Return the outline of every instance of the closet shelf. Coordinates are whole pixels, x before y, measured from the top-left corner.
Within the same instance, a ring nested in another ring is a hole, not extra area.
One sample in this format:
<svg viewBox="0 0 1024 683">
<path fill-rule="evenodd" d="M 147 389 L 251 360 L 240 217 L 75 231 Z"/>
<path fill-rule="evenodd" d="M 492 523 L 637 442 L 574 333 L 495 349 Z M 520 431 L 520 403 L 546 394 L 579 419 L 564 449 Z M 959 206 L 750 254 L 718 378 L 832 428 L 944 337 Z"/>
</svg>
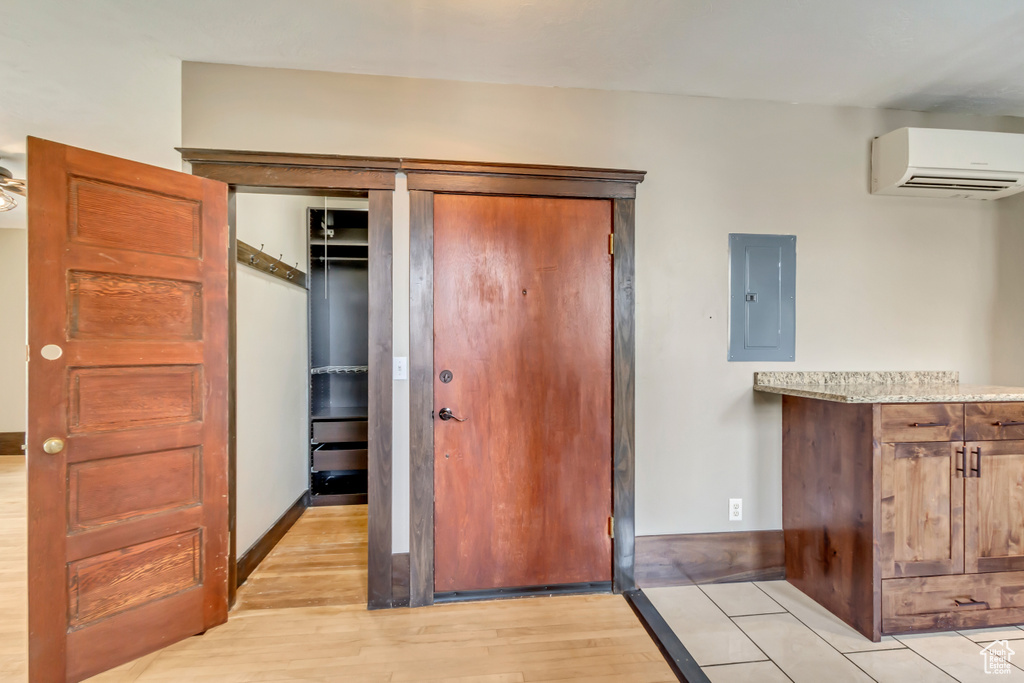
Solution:
<svg viewBox="0 0 1024 683">
<path fill-rule="evenodd" d="M 330 365 L 311 368 L 310 372 L 314 375 L 321 374 L 339 374 L 366 373 L 368 370 L 368 366 L 362 365 Z"/>
</svg>

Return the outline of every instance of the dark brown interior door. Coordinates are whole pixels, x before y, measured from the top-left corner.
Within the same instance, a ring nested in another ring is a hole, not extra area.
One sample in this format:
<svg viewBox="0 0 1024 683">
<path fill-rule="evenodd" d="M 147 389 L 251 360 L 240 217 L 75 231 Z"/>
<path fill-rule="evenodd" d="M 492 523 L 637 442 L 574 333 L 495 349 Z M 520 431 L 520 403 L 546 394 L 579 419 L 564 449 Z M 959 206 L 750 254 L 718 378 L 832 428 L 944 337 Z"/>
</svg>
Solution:
<svg viewBox="0 0 1024 683">
<path fill-rule="evenodd" d="M 612 262 L 609 250 L 611 203 L 605 200 L 436 195 L 434 209 L 434 311 L 435 501 L 435 592 L 610 581 L 612 560 L 609 528 L 612 494 Z M 443 408 L 464 421 L 439 419 Z"/>
<path fill-rule="evenodd" d="M 227 186 L 221 183 L 31 138 L 29 142 L 29 413 L 27 447 L 29 482 L 29 573 L 30 677 L 32 681 L 77 681 L 224 622 L 227 616 L 228 263 Z"/>
</svg>

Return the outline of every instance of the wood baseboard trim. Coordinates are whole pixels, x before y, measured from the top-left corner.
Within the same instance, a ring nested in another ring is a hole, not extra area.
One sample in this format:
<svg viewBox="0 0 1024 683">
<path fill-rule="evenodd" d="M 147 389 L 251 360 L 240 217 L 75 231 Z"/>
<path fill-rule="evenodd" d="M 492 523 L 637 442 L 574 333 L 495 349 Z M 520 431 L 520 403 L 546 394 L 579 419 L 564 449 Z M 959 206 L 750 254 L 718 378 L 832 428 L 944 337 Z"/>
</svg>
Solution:
<svg viewBox="0 0 1024 683">
<path fill-rule="evenodd" d="M 709 679 L 646 595 L 639 589 L 629 591 L 624 591 L 623 595 L 641 623 L 659 649 L 678 680 L 684 683 L 710 683 Z"/>
<path fill-rule="evenodd" d="M 410 556 L 407 551 L 406 553 L 397 553 L 392 555 L 392 607 L 409 607 L 410 583 Z"/>
<path fill-rule="evenodd" d="M 23 446 L 25 445 L 26 432 L 0 432 L 0 455 L 24 455 L 25 453 Z"/>
<path fill-rule="evenodd" d="M 328 506 L 368 504 L 368 494 L 362 493 L 357 494 L 332 494 L 311 496 L 309 505 L 313 507 Z"/>
<path fill-rule="evenodd" d="M 266 557 L 309 506 L 309 490 L 303 493 L 275 523 L 244 553 L 237 560 L 237 585 L 241 586 L 257 567 Z"/>
<path fill-rule="evenodd" d="M 762 580 L 785 579 L 784 543 L 782 530 L 768 530 L 695 534 L 640 536 L 636 538 L 636 584 L 642 588 L 648 587 Z"/>
</svg>

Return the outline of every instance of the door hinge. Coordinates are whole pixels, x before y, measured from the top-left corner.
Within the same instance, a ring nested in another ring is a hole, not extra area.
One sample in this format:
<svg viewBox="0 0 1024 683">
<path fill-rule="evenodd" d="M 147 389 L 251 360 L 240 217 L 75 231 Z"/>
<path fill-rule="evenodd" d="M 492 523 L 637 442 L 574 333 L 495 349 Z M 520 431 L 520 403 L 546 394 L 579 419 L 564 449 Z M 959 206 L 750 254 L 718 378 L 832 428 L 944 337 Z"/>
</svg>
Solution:
<svg viewBox="0 0 1024 683">
<path fill-rule="evenodd" d="M 614 234 L 610 234 L 609 237 L 609 254 L 613 256 L 614 250 Z"/>
<path fill-rule="evenodd" d="M 609 525 L 608 533 L 611 538 L 614 539 L 614 516 L 610 516 L 608 519 Z"/>
</svg>

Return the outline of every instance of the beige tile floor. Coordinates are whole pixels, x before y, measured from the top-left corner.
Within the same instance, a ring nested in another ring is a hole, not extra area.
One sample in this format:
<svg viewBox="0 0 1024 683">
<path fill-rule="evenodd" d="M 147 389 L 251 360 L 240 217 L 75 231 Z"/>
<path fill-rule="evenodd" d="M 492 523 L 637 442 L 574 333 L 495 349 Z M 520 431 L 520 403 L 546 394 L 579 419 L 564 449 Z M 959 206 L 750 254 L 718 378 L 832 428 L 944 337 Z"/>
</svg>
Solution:
<svg viewBox="0 0 1024 683">
<path fill-rule="evenodd" d="M 880 643 L 872 643 L 785 581 L 648 588 L 645 593 L 713 683 L 822 683 L 866 682 L 891 683 L 931 683 L 1013 681 L 1024 683 L 1024 629 L 1009 627 L 883 638 Z M 994 641 L 1006 639 L 1019 657 L 1008 676 L 985 674 L 981 649 Z"/>
</svg>

